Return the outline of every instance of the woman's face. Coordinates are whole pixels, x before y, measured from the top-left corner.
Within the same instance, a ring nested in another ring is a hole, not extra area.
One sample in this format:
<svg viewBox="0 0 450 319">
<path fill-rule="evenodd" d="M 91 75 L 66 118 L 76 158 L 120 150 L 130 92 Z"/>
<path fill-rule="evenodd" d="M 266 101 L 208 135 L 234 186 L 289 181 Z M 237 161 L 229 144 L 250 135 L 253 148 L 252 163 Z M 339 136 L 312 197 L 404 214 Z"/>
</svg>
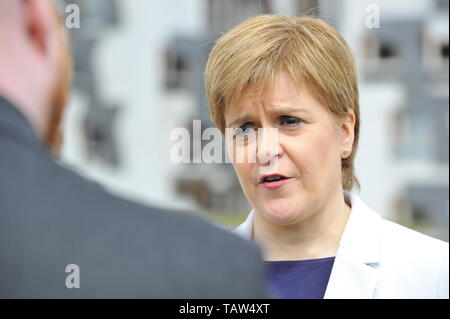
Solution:
<svg viewBox="0 0 450 319">
<path fill-rule="evenodd" d="M 353 143 L 354 113 L 350 110 L 348 120 L 340 126 L 331 118 L 324 106 L 315 99 L 305 86 L 299 90 L 287 74 L 279 72 L 271 89 L 261 94 L 249 89 L 245 90 L 234 108 L 225 112 L 226 128 L 241 129 L 236 134 L 241 137 L 251 133 L 252 129 L 257 130 L 256 139 L 249 138 L 245 143 L 235 143 L 230 146 L 233 154 L 231 158 L 244 192 L 258 214 L 262 214 L 268 221 L 281 225 L 290 225 L 305 220 L 326 205 L 333 197 L 342 192 L 341 169 L 341 155 L 344 148 L 350 150 Z M 283 180 L 273 181 L 263 177 L 274 174 L 283 176 Z M 238 161 L 236 154 L 241 151 L 248 152 L 244 161 Z M 274 130 L 267 129 L 277 129 L 277 134 L 273 134 Z M 252 154 L 256 160 L 252 161 Z"/>
</svg>

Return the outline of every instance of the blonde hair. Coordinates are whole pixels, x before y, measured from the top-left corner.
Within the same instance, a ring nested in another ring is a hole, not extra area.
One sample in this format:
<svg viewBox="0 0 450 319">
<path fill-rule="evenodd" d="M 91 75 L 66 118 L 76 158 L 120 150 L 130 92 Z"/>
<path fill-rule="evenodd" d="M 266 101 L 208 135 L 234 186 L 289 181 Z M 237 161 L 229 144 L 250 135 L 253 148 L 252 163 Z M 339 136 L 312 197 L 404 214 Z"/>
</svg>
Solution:
<svg viewBox="0 0 450 319">
<path fill-rule="evenodd" d="M 339 124 L 346 117 L 349 108 L 353 110 L 356 118 L 354 130 L 354 141 L 351 154 L 342 161 L 342 181 L 344 189 L 350 191 L 355 187 L 359 188 L 359 184 L 354 172 L 354 162 L 359 136 L 359 97 L 357 83 L 357 73 L 353 55 L 345 40 L 333 27 L 318 18 L 274 15 L 262 15 L 247 20 L 233 28 L 218 39 L 210 53 L 205 72 L 205 88 L 212 119 L 223 134 L 225 130 L 225 109 L 232 106 L 246 88 L 264 89 L 272 83 L 277 72 L 286 71 L 298 86 L 307 85 L 315 96 L 326 108 L 335 121 Z"/>
</svg>

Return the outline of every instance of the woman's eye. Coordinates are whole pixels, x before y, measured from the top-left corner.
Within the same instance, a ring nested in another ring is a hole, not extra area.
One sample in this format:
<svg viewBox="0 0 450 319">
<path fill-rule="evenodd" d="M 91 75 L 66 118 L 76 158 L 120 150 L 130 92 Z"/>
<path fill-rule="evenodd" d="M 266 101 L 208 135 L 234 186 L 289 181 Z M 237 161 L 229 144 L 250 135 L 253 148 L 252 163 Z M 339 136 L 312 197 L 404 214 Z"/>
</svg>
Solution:
<svg viewBox="0 0 450 319">
<path fill-rule="evenodd" d="M 253 131 L 254 133 L 254 125 L 250 123 L 247 123 L 236 129 L 235 134 L 237 136 L 243 136 L 251 134 Z"/>
<path fill-rule="evenodd" d="M 295 117 L 289 116 L 282 116 L 280 120 L 280 124 L 286 126 L 296 126 L 301 123 L 304 122 L 300 119 Z"/>
</svg>

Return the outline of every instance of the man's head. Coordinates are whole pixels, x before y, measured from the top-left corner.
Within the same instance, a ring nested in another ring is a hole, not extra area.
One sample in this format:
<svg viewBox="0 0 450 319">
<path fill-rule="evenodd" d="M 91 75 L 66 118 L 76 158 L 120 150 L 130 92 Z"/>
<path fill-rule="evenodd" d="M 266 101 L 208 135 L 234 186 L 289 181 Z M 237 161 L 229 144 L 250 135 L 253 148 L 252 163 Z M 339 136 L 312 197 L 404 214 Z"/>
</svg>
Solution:
<svg viewBox="0 0 450 319">
<path fill-rule="evenodd" d="M 69 53 L 68 43 L 64 27 L 52 1 L 48 0 L 0 0 L 0 94 L 15 104 L 29 120 L 36 131 L 48 147 L 54 150 L 58 148 L 59 142 L 59 126 L 70 83 L 71 60 Z"/>
</svg>

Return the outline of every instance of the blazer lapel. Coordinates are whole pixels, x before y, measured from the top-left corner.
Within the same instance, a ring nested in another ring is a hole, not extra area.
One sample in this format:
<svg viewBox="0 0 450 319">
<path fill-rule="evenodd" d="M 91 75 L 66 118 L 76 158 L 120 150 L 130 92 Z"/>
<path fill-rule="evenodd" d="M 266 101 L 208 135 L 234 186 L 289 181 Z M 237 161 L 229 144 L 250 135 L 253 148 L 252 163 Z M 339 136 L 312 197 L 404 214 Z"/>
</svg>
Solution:
<svg viewBox="0 0 450 319">
<path fill-rule="evenodd" d="M 253 220 L 254 210 L 252 210 L 249 214 L 245 221 L 235 229 L 232 231 L 236 234 L 247 240 L 251 241 L 253 236 Z"/>
<path fill-rule="evenodd" d="M 377 280 L 377 270 L 369 265 L 361 262 L 359 260 L 355 260 L 350 252 L 348 252 L 343 249 L 337 254 L 327 288 L 325 294 L 324 299 L 370 299 L 374 297 Z"/>
<path fill-rule="evenodd" d="M 379 224 L 381 220 L 380 216 L 375 212 L 369 209 L 357 196 L 346 193 L 346 197 L 351 197 L 351 201 L 352 207 L 350 216 L 341 239 L 334 264 L 324 298 L 328 299 L 343 298 L 353 298 L 369 299 L 374 297 L 376 290 L 379 261 L 380 241 Z"/>
</svg>

